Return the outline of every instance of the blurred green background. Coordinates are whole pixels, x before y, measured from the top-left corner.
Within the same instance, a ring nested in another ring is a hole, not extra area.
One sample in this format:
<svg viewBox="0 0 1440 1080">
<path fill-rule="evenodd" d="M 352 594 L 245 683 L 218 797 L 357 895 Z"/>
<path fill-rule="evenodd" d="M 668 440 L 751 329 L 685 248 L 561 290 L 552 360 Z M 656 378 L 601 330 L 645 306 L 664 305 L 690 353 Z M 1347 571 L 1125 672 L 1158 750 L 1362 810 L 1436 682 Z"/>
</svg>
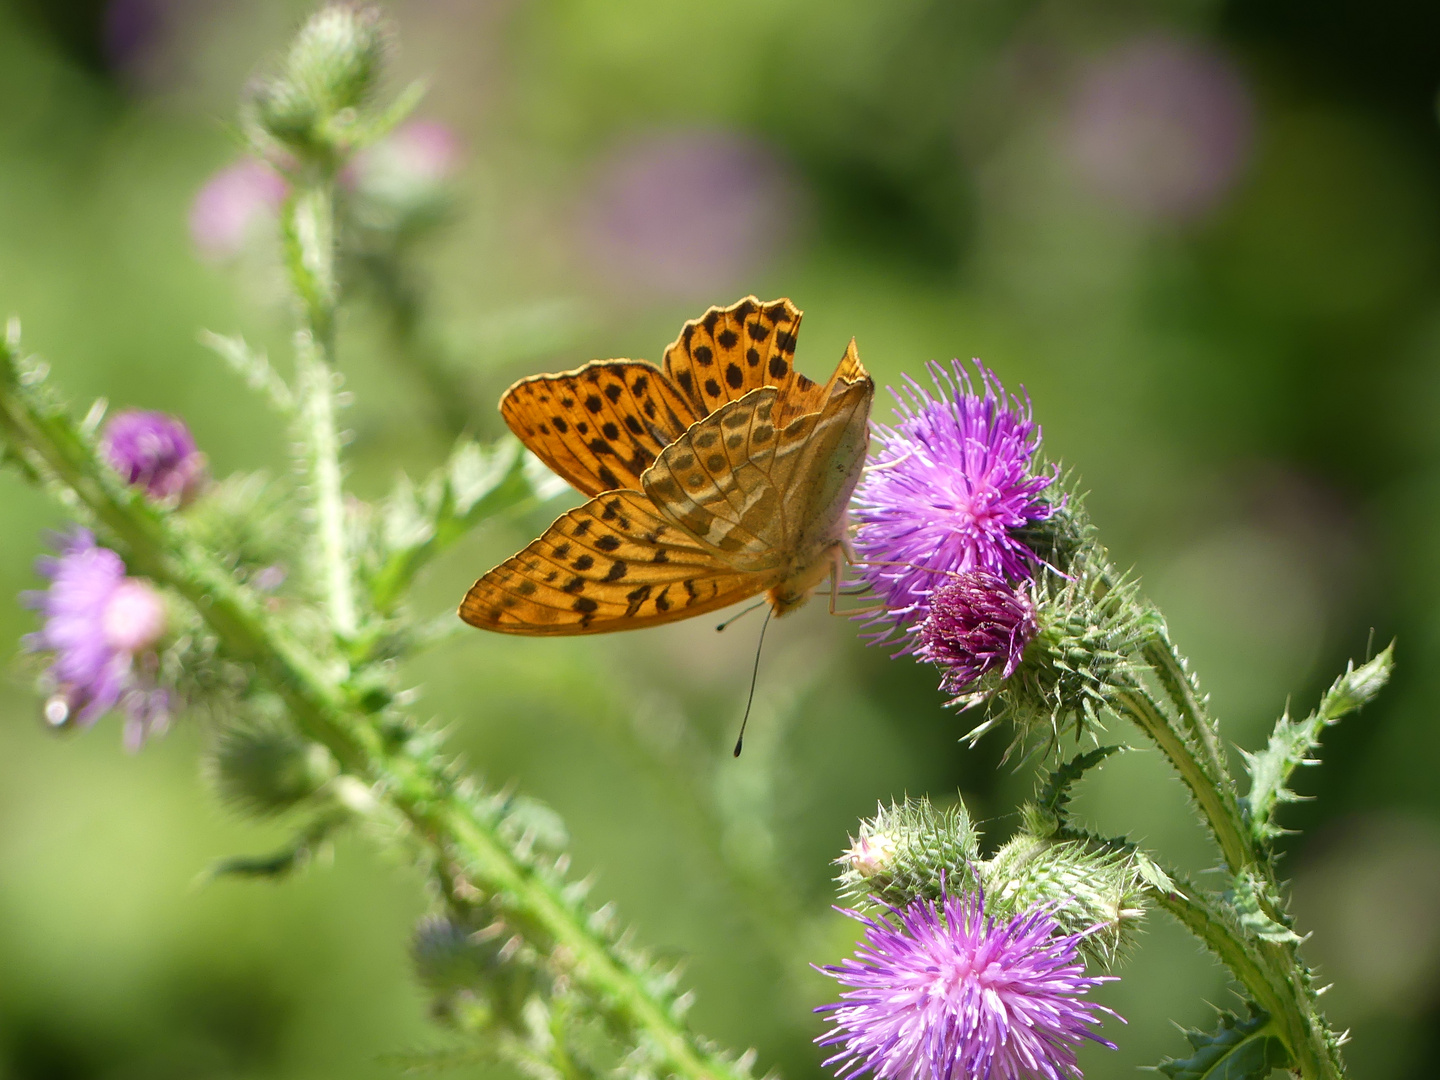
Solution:
<svg viewBox="0 0 1440 1080">
<path fill-rule="evenodd" d="M 799 360 L 811 376 L 827 375 L 851 334 L 882 386 L 934 358 L 978 356 L 1032 395 L 1049 452 L 1081 471 L 1102 535 L 1165 610 L 1235 743 L 1255 746 L 1288 700 L 1304 712 L 1347 658 L 1398 635 L 1400 676 L 1378 705 L 1327 735 L 1323 765 L 1300 780 L 1315 801 L 1285 811 L 1296 906 L 1359 1080 L 1428 1078 L 1440 1048 L 1440 561 L 1440 125 L 1440 6 L 1402 0 L 1175 0 L 1155 4 L 914 0 L 635 0 L 631 3 L 396 0 L 397 78 L 432 78 L 422 116 L 449 126 L 461 148 L 450 223 L 410 254 L 430 288 L 423 333 L 429 383 L 363 304 L 347 312 L 341 347 L 351 390 L 355 491 L 378 497 L 402 467 L 418 475 L 442 459 L 458 414 L 476 434 L 499 434 L 494 398 L 514 377 L 612 355 L 657 358 L 684 319 L 748 293 L 791 296 L 807 313 Z M 1032 780 L 999 762 L 1005 736 L 960 749 L 965 720 L 941 709 L 931 673 L 867 648 L 820 603 L 771 628 L 745 757 L 729 758 L 758 622 L 715 636 L 710 620 L 591 640 L 539 641 L 467 634 L 416 664 L 412 676 L 478 772 L 552 803 L 570 823 L 577 865 L 657 949 L 687 961 L 698 1028 L 794 1079 L 820 1076 L 813 1008 L 833 991 L 806 963 L 836 961 L 853 935 L 831 910 L 830 866 L 860 815 L 895 795 L 963 796 L 996 842 Z M 0 1069 L 6 1079 L 395 1076 L 382 1054 L 435 1041 L 405 951 L 424 899 L 420 877 L 361 837 L 339 842 L 332 861 L 280 885 L 193 882 L 214 856 L 268 850 L 284 833 L 233 821 L 207 791 L 196 764 L 202 736 L 186 724 L 131 757 L 113 721 L 72 739 L 45 731 L 22 663 L 0 687 Z M 270 247 L 207 235 L 195 195 L 240 153 L 231 132 L 236 95 L 309 10 L 284 0 L 0 0 L 0 297 L 83 409 L 91 397 L 184 414 L 216 470 L 287 467 L 281 428 L 195 340 L 199 329 L 243 333 L 285 364 L 288 328 Z M 1231 998 L 1215 965 L 1159 917 L 1105 999 L 1131 1021 L 1107 1027 L 1121 1050 L 1086 1052 L 1087 1077 L 1125 1076 L 1184 1045 L 1169 1020 L 1204 1026 Z M 1176 784 L 1143 748 L 1087 781 L 1082 810 L 1195 870 L 1208 858 Z M 38 585 L 30 565 L 60 514 L 8 473 L 0 478 L 0 597 Z M 417 602 L 443 612 L 479 572 L 529 539 L 562 504 L 484 531 L 428 574 Z M 33 616 L 0 602 L 0 652 L 10 653 Z"/>
</svg>

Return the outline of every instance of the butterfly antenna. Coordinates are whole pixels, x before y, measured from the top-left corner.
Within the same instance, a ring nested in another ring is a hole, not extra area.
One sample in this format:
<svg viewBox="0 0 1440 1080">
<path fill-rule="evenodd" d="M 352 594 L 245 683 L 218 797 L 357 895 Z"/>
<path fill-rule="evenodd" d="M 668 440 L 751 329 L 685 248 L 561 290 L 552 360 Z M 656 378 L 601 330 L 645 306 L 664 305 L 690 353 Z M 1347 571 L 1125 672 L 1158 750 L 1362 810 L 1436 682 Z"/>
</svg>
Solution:
<svg viewBox="0 0 1440 1080">
<path fill-rule="evenodd" d="M 716 626 L 716 632 L 722 632 L 733 623 L 753 611 L 767 603 L 766 599 L 761 599 L 730 618 L 721 623 Z"/>
<path fill-rule="evenodd" d="M 765 633 L 773 612 L 773 607 L 767 614 L 760 633 L 752 673 L 752 680 L 744 716 L 733 752 L 733 756 L 737 758 L 741 755 L 744 735 L 753 703 L 758 675 L 758 670 Z"/>
</svg>

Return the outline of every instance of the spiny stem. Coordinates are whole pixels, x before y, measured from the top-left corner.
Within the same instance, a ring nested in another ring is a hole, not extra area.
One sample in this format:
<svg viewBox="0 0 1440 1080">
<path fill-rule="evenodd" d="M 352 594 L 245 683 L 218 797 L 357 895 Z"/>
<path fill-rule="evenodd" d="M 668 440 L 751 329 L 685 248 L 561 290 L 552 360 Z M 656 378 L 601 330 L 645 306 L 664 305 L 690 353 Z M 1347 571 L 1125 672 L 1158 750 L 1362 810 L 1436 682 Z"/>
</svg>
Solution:
<svg viewBox="0 0 1440 1080">
<path fill-rule="evenodd" d="M 1214 952 L 1266 1011 L 1272 1013 L 1303 1080 L 1342 1080 L 1343 1072 L 1326 1039 L 1324 1022 L 1303 979 L 1300 957 L 1294 945 L 1259 941 L 1252 948 L 1227 923 L 1197 899 L 1200 893 L 1191 889 L 1191 896 L 1155 893 L 1157 903 L 1184 924 Z M 1194 701 L 1188 716 L 1184 704 L 1176 702 L 1192 739 L 1181 734 L 1146 690 L 1136 688 L 1119 694 L 1114 708 L 1137 724 L 1164 753 L 1192 793 L 1232 873 L 1248 868 L 1270 882 L 1268 867 L 1258 858 L 1236 799 L 1233 782 L 1218 756 L 1218 743 L 1209 720 Z M 1189 684 L 1172 646 L 1165 650 L 1175 661 L 1166 672 L 1176 684 L 1166 692 L 1183 699 L 1189 696 Z M 1212 740 L 1200 740 L 1197 728 L 1212 732 Z M 1212 745 L 1217 752 L 1212 758 L 1204 748 Z M 1167 675 L 1157 673 L 1164 684 Z"/>
<path fill-rule="evenodd" d="M 1227 800 L 1222 789 L 1193 751 L 1188 741 L 1177 732 L 1156 702 L 1143 689 L 1135 688 L 1123 692 L 1117 697 L 1115 708 L 1142 729 L 1166 756 L 1190 790 L 1221 850 L 1222 857 L 1233 873 L 1253 862 L 1250 848 L 1233 794 Z"/>
<path fill-rule="evenodd" d="M 382 733 L 345 682 L 268 612 L 260 601 L 163 514 L 107 469 L 65 415 L 40 407 L 34 395 L 21 385 L 12 352 L 0 343 L 0 432 L 31 465 L 69 490 L 119 542 L 130 568 L 174 589 L 195 607 L 232 656 L 254 662 L 261 678 L 282 696 L 302 733 L 329 748 L 345 771 L 369 784 L 376 797 L 406 818 L 431 865 L 460 864 L 471 887 L 495 899 L 505 918 L 540 948 L 566 958 L 567 975 L 622 1039 L 651 1047 L 663 1070 L 689 1080 L 741 1080 L 744 1072 L 693 1034 L 649 986 L 642 963 L 588 926 L 585 912 L 511 848 L 464 793 L 465 785 L 434 758 Z"/>
<path fill-rule="evenodd" d="M 353 639 L 359 626 L 348 546 L 336 405 L 335 323 L 338 300 L 336 273 L 336 231 L 333 174 L 328 171 L 307 177 L 287 205 L 285 223 L 287 267 L 300 304 L 303 325 L 296 335 L 298 390 L 301 403 L 301 426 L 307 449 L 317 528 L 317 563 L 323 579 L 326 604 L 334 633 L 343 640 Z"/>
</svg>

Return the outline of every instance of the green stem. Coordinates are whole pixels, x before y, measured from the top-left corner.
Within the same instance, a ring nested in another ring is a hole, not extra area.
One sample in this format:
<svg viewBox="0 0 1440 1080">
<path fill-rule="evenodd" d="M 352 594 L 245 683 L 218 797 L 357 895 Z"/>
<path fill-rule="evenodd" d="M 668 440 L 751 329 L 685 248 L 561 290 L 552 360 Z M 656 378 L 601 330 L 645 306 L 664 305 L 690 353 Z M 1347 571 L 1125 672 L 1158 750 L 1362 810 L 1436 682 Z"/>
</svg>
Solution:
<svg viewBox="0 0 1440 1080">
<path fill-rule="evenodd" d="M 1223 858 L 1233 873 L 1253 863 L 1252 852 L 1231 787 L 1230 798 L 1226 799 L 1228 781 L 1214 777 L 1192 750 L 1191 745 L 1171 724 L 1158 705 L 1143 689 L 1135 688 L 1120 693 L 1115 703 L 1116 710 L 1137 724 L 1156 744 L 1169 760 L 1191 792 L 1220 848 Z"/>
<path fill-rule="evenodd" d="M 332 630 L 343 640 L 352 640 L 359 627 L 348 542 L 336 407 L 335 319 L 338 302 L 336 271 L 336 231 L 333 176 L 326 172 L 304 183 L 287 205 L 285 232 L 288 270 L 301 307 L 303 326 L 296 336 L 298 391 L 301 403 L 300 421 L 307 448 L 318 538 L 317 566 L 320 570 Z"/>
<path fill-rule="evenodd" d="M 120 543 L 130 568 L 169 586 L 192 603 L 232 656 L 254 662 L 260 676 L 284 698 L 296 723 L 307 736 L 328 747 L 345 770 L 370 785 L 377 798 L 405 817 L 431 863 L 462 866 L 469 890 L 492 897 L 507 919 L 539 948 L 563 962 L 571 980 L 621 1038 L 650 1047 L 665 1070 L 688 1080 L 740 1080 L 744 1072 L 689 1031 L 668 1001 L 651 988 L 644 963 L 591 928 L 585 910 L 505 842 L 465 792 L 467 785 L 436 759 L 380 731 L 332 664 L 322 662 L 186 534 L 181 523 L 159 511 L 106 467 L 64 414 L 44 408 L 21 382 L 10 349 L 0 348 L 0 431 L 33 468 L 68 489 Z"/>
<path fill-rule="evenodd" d="M 1223 961 L 1261 1007 L 1271 1014 L 1303 1080 L 1343 1080 L 1343 1071 L 1326 1038 L 1326 1026 L 1305 983 L 1302 964 L 1294 944 L 1267 942 L 1250 943 L 1192 889 L 1188 895 L 1155 894 L 1158 904 L 1177 918 Z M 1218 755 L 1218 739 L 1202 740 L 1198 732 L 1214 728 L 1192 697 L 1189 707 L 1176 703 L 1191 739 L 1181 734 L 1147 692 L 1137 687 L 1119 694 L 1113 707 L 1141 728 L 1164 753 L 1192 793 L 1232 873 L 1247 869 L 1274 884 L 1253 846 L 1230 779 Z M 1175 662 L 1156 674 L 1172 696 L 1188 697 L 1194 689 L 1167 640 L 1166 650 Z M 1217 752 L 1213 757 L 1203 747 L 1211 744 Z"/>
</svg>

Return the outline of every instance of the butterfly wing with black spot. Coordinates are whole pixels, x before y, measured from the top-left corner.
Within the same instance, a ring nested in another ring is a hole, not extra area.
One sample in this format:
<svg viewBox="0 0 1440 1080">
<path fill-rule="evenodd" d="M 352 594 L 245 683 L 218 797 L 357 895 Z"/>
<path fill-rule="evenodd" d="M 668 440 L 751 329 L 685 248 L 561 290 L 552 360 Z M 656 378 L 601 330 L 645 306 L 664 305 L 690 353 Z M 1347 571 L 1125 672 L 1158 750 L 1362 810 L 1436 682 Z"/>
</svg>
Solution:
<svg viewBox="0 0 1440 1080">
<path fill-rule="evenodd" d="M 699 415 L 704 416 L 760 387 L 771 386 L 778 388 L 782 423 L 804 412 L 815 411 L 824 405 L 824 392 L 818 384 L 794 370 L 794 355 L 802 313 L 787 299 L 762 304 L 753 295 L 727 308 L 712 307 L 701 318 L 685 323 L 680 335 L 665 352 L 663 368 L 678 390 L 686 395 Z"/>
<path fill-rule="evenodd" d="M 859 474 L 868 440 L 866 424 L 874 386 L 858 360 L 852 343 L 831 381 L 831 395 L 821 408 L 782 423 L 782 389 L 762 386 L 706 416 L 663 452 L 641 480 L 645 490 L 662 514 L 698 539 L 719 550 L 734 565 L 750 572 L 800 572 L 819 548 L 837 539 L 845 504 Z"/>
<path fill-rule="evenodd" d="M 660 515 L 650 499 L 638 491 L 619 491 L 604 494 L 558 518 L 541 537 L 476 582 L 460 605 L 459 616 L 470 625 L 500 632 L 531 636 L 566 636 L 631 629 L 664 623 L 723 608 L 764 591 L 774 583 L 774 575 L 742 572 L 720 557 L 718 552 Z"/>
<path fill-rule="evenodd" d="M 523 379 L 511 386 L 501 398 L 500 413 L 516 436 L 550 468 L 586 495 L 623 488 L 638 489 L 640 476 L 662 450 L 699 418 L 689 398 L 679 393 L 658 368 L 641 361 L 611 360 L 592 362 L 574 371 Z"/>
</svg>

